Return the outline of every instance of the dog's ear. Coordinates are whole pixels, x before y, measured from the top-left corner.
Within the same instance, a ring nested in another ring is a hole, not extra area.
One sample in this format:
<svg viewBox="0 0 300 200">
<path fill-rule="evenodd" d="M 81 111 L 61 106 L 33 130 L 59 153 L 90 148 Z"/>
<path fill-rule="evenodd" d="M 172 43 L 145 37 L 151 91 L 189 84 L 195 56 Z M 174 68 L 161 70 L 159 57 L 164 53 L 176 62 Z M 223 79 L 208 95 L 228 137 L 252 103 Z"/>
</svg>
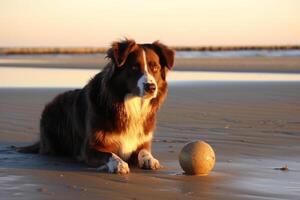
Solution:
<svg viewBox="0 0 300 200">
<path fill-rule="evenodd" d="M 107 57 L 113 60 L 118 67 L 123 66 L 128 56 L 137 46 L 134 40 L 129 40 L 127 39 L 119 42 L 113 42 L 111 47 L 107 52 Z"/>
<path fill-rule="evenodd" d="M 174 65 L 174 58 L 175 54 L 174 50 L 173 50 L 169 48 L 165 45 L 159 42 L 160 41 L 156 41 L 152 43 L 152 44 L 155 50 L 158 54 L 160 58 L 162 65 L 167 67 L 170 71 Z"/>
</svg>

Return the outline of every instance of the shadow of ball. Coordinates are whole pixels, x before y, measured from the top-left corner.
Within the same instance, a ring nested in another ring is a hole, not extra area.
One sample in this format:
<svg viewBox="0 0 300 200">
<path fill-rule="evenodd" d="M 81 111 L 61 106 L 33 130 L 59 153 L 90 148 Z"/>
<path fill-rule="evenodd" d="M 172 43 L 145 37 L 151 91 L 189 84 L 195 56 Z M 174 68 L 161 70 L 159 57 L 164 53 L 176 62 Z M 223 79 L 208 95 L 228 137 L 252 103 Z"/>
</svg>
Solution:
<svg viewBox="0 0 300 200">
<path fill-rule="evenodd" d="M 199 141 L 190 142 L 183 147 L 179 155 L 179 162 L 181 167 L 187 175 L 208 175 L 209 173 L 213 168 L 215 164 L 215 155 L 214 151 L 211 146 L 207 143 L 203 141 L 199 140 Z"/>
</svg>

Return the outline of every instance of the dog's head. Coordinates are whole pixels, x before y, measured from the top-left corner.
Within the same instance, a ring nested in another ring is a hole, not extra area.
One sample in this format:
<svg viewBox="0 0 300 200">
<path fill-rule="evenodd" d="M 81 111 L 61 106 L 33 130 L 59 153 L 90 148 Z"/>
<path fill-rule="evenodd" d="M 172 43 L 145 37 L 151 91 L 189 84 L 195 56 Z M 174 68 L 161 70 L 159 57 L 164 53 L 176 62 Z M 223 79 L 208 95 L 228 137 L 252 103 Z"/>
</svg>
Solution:
<svg viewBox="0 0 300 200">
<path fill-rule="evenodd" d="M 110 80 L 110 84 L 113 88 L 123 94 L 129 94 L 146 98 L 155 98 L 161 88 L 166 87 L 166 76 L 168 71 L 171 70 L 174 64 L 174 51 L 163 44 L 157 41 L 151 44 L 137 44 L 132 40 L 125 40 L 118 42 L 114 42 L 108 51 L 107 56 L 113 63 L 113 71 Z"/>
</svg>

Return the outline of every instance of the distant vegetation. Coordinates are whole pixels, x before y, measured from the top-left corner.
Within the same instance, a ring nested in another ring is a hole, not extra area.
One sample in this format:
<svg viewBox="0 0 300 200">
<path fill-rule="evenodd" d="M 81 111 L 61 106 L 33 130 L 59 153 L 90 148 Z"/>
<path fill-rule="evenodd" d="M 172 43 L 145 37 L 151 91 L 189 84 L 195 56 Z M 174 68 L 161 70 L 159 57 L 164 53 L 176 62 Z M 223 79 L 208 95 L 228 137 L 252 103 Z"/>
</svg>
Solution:
<svg viewBox="0 0 300 200">
<path fill-rule="evenodd" d="M 12 47 L 14 48 L 0 48 L 0 55 L 12 55 L 16 54 L 20 55 L 24 54 L 90 54 L 101 53 L 105 53 L 107 49 L 106 48 L 86 47 L 60 47 L 56 48 L 50 47 L 28 47 L 16 48 Z"/>
<path fill-rule="evenodd" d="M 7 48 L 0 48 L 0 55 L 9 55 L 36 54 L 86 54 L 105 53 L 107 50 L 107 48 L 89 47 L 59 47 L 55 48 L 51 47 L 26 47 L 18 48 L 14 47 L 11 47 Z M 183 46 L 176 46 L 172 48 L 176 50 L 177 51 L 228 51 L 249 50 L 298 50 L 300 49 L 300 45 L 289 45 L 283 46 L 277 45 L 279 46 L 273 45 L 275 46 L 197 46 L 193 47 Z"/>
<path fill-rule="evenodd" d="M 174 47 L 175 50 L 180 51 L 230 51 L 247 50 L 298 50 L 300 49 L 300 45 L 287 45 L 283 46 L 277 45 L 279 46 L 274 45 L 272 46 L 207 46 L 189 47 L 183 47 L 177 46 L 179 47 Z"/>
</svg>

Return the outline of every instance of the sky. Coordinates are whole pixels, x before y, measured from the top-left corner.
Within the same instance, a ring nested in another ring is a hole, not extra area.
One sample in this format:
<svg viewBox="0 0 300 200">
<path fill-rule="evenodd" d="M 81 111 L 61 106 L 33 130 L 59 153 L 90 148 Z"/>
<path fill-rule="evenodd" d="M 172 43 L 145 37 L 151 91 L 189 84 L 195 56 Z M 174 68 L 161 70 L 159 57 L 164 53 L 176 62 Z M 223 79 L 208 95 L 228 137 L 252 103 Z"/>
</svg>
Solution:
<svg viewBox="0 0 300 200">
<path fill-rule="evenodd" d="M 159 40 L 169 45 L 176 46 L 229 45 L 275 45 L 300 44 L 300 0 L 0 0 L 0 47 L 53 46 L 95 46 L 106 47 L 113 41 L 126 37 L 135 39 L 138 43 L 151 42 Z"/>
</svg>

